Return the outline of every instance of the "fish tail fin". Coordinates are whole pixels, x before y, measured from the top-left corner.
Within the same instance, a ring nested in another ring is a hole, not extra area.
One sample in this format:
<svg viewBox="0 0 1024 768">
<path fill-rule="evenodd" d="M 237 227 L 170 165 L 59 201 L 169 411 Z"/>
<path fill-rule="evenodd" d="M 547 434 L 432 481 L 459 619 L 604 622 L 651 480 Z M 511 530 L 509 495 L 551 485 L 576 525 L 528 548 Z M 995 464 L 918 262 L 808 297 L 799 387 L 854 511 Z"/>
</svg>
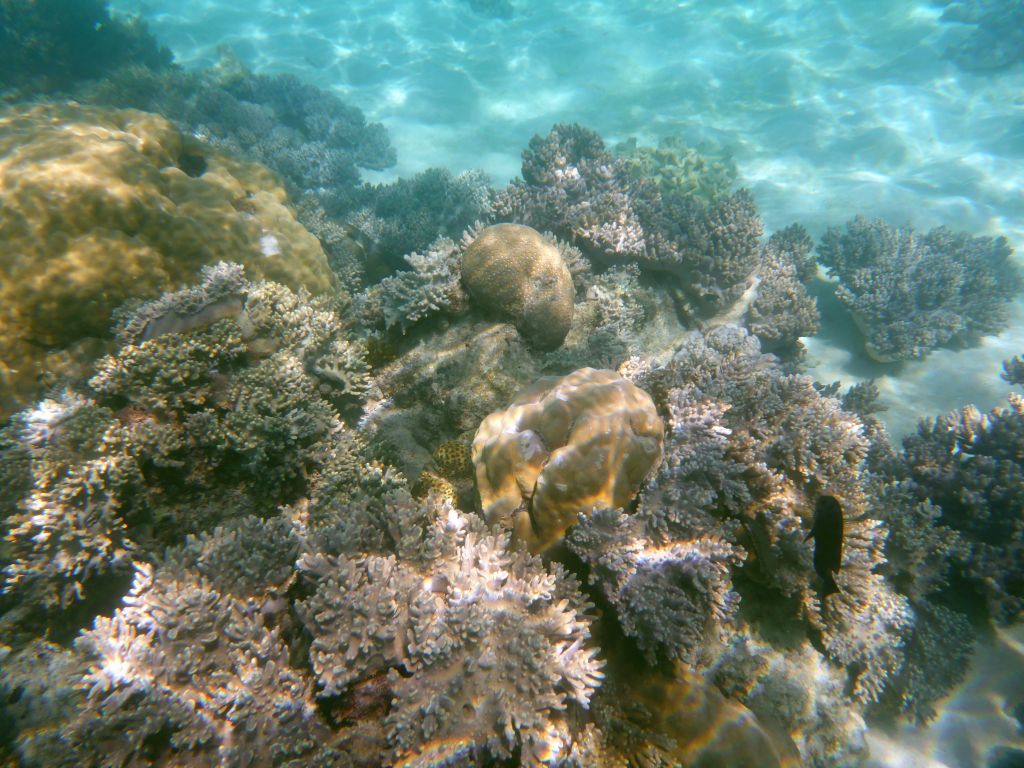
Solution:
<svg viewBox="0 0 1024 768">
<path fill-rule="evenodd" d="M 840 592 L 840 589 L 836 581 L 832 572 L 827 572 L 823 578 L 824 584 L 824 590 L 822 596 L 823 597 Z"/>
</svg>

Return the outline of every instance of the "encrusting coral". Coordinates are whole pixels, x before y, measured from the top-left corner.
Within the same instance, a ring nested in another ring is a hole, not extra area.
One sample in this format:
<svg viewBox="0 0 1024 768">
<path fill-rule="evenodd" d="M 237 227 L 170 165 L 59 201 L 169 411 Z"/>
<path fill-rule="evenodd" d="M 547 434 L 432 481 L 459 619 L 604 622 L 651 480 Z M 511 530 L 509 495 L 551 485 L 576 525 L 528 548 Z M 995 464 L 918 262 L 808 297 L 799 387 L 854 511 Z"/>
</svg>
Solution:
<svg viewBox="0 0 1024 768">
<path fill-rule="evenodd" d="M 129 299 L 151 298 L 189 283 L 202 266 L 228 259 L 243 264 L 254 279 L 265 278 L 321 294 L 335 285 L 320 243 L 296 221 L 283 188 L 265 168 L 225 157 L 182 134 L 163 118 L 149 113 L 100 109 L 72 104 L 22 104 L 0 112 L 0 192 L 4 209 L 0 230 L 5 247 L 0 257 L 0 415 L 40 394 L 38 379 L 47 372 L 67 368 L 66 358 L 83 364 L 96 354 L 85 339 L 107 336 L 113 309 Z M 202 162 L 201 173 L 192 164 Z"/>
<path fill-rule="evenodd" d="M 558 379 L 543 379 L 521 392 L 505 410 L 490 415 L 482 421 L 473 442 L 473 460 L 484 514 L 489 523 L 506 527 L 533 552 L 542 552 L 560 541 L 565 531 L 576 523 L 578 516 L 603 507 L 620 507 L 629 503 L 661 460 L 664 427 L 649 396 L 613 371 L 585 368 Z"/>
</svg>

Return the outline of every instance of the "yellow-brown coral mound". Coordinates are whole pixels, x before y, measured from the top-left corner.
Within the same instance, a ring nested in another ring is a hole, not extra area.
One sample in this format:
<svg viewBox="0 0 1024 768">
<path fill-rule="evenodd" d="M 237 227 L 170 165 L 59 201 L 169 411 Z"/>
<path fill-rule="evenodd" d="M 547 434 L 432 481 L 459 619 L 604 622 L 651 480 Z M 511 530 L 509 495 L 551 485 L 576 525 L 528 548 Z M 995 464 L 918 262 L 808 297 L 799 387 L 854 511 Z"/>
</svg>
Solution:
<svg viewBox="0 0 1024 768">
<path fill-rule="evenodd" d="M 504 223 L 488 227 L 480 232 L 467 247 L 462 258 L 462 280 L 476 303 L 511 317 L 518 330 L 529 343 L 541 350 L 554 350 L 562 344 L 572 324 L 574 293 L 572 277 L 556 243 L 528 226 Z"/>
<path fill-rule="evenodd" d="M 265 278 L 319 294 L 331 288 L 332 277 L 319 242 L 296 221 L 281 183 L 264 167 L 227 158 L 187 137 L 161 116 L 130 110 L 107 110 L 72 103 L 20 105 L 0 113 L 0 418 L 16 404 L 34 396 L 38 378 L 84 338 L 108 335 L 112 310 L 130 297 L 150 298 L 194 281 L 201 267 L 224 260 L 243 264 L 250 279 Z"/>
<path fill-rule="evenodd" d="M 665 429 L 649 395 L 613 371 L 582 368 L 562 378 L 544 378 L 518 395 L 508 409 L 488 415 L 481 423 L 473 443 L 473 460 L 483 509 L 489 522 L 506 525 L 537 554 L 562 539 L 564 532 L 575 523 L 580 513 L 588 514 L 595 508 L 622 508 L 634 498 L 644 480 L 661 461 Z"/>
</svg>

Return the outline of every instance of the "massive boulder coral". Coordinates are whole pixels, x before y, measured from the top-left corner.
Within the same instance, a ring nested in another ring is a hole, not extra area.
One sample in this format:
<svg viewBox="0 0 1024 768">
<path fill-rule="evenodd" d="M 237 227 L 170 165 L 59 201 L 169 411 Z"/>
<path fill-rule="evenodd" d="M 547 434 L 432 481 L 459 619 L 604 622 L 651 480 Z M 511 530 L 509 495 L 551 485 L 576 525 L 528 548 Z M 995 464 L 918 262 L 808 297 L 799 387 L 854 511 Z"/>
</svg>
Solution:
<svg viewBox="0 0 1024 768">
<path fill-rule="evenodd" d="M 96 353 L 82 340 L 107 336 L 113 309 L 129 299 L 150 298 L 193 281 L 200 268 L 226 259 L 243 264 L 253 278 L 266 278 L 319 294 L 335 285 L 320 243 L 296 221 L 283 188 L 265 168 L 224 157 L 179 132 L 164 118 L 143 112 L 99 109 L 73 104 L 24 104 L 0 112 L 0 239 L 5 243 L 0 258 L 0 415 L 37 395 L 38 377 Z"/>
<path fill-rule="evenodd" d="M 487 310 L 509 316 L 522 335 L 538 349 L 549 350 L 559 347 L 571 327 L 575 293 L 572 277 L 556 243 L 529 227 L 515 224 L 498 224 L 484 229 L 474 235 L 462 254 L 461 269 L 462 280 L 474 301 Z"/>
<path fill-rule="evenodd" d="M 661 461 L 664 426 L 647 394 L 612 371 L 585 368 L 558 379 L 542 379 L 518 395 L 508 409 L 491 414 L 481 423 L 473 442 L 473 458 L 483 510 L 488 522 L 505 526 L 534 552 L 544 551 L 559 541 L 581 513 L 586 514 L 596 508 L 625 506 L 635 497 L 645 479 Z"/>
<path fill-rule="evenodd" d="M 846 223 L 846 231 L 830 227 L 817 247 L 820 260 L 839 281 L 835 294 L 850 310 L 865 339 L 865 351 L 875 360 L 886 362 L 922 357 L 939 346 L 971 344 L 981 335 L 999 333 L 1007 324 L 1007 304 L 1024 286 L 1020 269 L 1011 258 L 1012 250 L 1005 237 L 974 237 L 941 226 L 921 235 L 909 227 L 893 227 L 883 221 L 858 217 Z"/>
</svg>

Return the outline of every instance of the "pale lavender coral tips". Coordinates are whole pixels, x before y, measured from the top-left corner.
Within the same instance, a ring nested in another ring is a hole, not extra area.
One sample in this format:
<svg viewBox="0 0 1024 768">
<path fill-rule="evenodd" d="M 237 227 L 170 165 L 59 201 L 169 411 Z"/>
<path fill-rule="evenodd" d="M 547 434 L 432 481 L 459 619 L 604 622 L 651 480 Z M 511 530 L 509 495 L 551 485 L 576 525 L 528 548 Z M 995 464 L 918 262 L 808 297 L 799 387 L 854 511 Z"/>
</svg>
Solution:
<svg viewBox="0 0 1024 768">
<path fill-rule="evenodd" d="M 489 415 L 482 423 L 473 442 L 473 459 L 483 510 L 489 522 L 511 528 L 516 539 L 525 541 L 532 552 L 540 552 L 557 543 L 582 514 L 588 514 L 596 508 L 620 508 L 629 504 L 652 471 L 661 463 L 665 428 L 649 395 L 613 371 L 583 368 L 561 378 L 542 379 L 519 395 L 508 409 Z"/>
</svg>

